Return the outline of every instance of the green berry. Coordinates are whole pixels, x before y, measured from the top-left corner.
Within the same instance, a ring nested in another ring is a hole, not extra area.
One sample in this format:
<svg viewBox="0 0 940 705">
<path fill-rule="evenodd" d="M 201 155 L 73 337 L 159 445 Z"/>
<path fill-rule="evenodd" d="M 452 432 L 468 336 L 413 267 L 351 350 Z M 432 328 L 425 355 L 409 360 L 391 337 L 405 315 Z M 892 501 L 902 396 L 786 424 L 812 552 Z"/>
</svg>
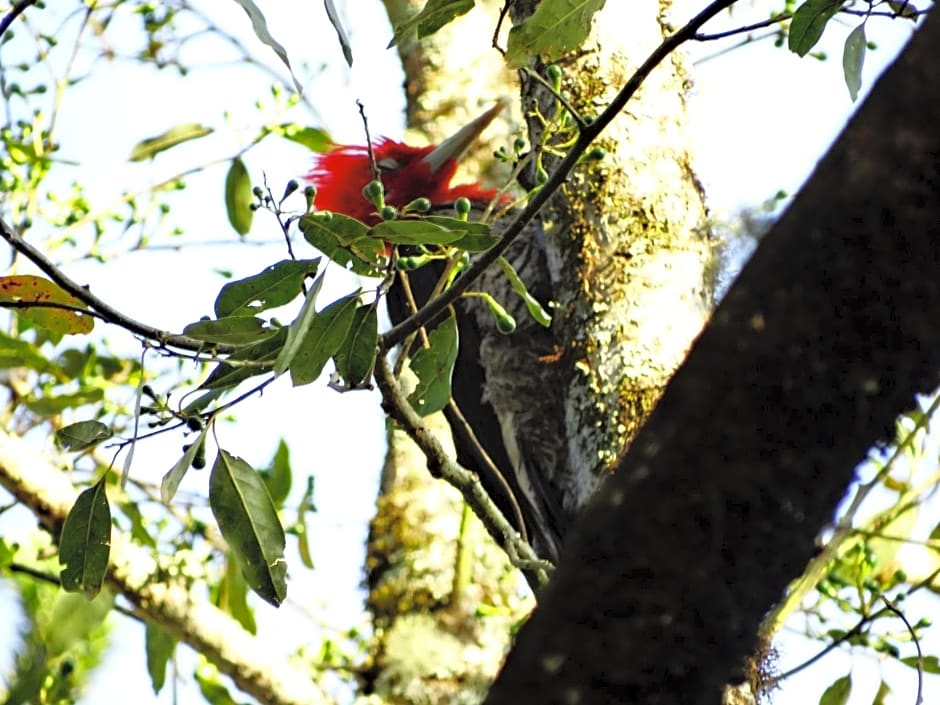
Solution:
<svg viewBox="0 0 940 705">
<path fill-rule="evenodd" d="M 464 197 L 459 197 L 454 204 L 454 209 L 459 219 L 466 219 L 470 212 L 471 208 L 471 204 L 468 198 Z"/>
<path fill-rule="evenodd" d="M 393 206 L 385 205 L 380 210 L 380 217 L 386 221 L 398 219 L 399 213 L 398 209 Z"/>
<path fill-rule="evenodd" d="M 366 185 L 362 190 L 362 194 L 365 199 L 366 200 L 380 210 L 385 206 L 384 195 L 384 188 L 381 182 L 377 180 L 373 180 Z"/>
</svg>

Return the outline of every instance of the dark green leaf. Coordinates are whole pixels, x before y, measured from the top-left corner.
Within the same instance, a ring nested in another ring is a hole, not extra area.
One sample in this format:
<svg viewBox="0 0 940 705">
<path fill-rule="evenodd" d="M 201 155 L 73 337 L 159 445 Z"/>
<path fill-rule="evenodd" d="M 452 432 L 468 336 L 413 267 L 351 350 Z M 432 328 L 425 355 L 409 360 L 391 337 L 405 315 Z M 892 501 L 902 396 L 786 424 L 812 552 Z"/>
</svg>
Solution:
<svg viewBox="0 0 940 705">
<path fill-rule="evenodd" d="M 275 360 L 273 369 L 278 376 L 288 370 L 294 358 L 299 352 L 307 334 L 317 314 L 316 309 L 316 299 L 322 286 L 324 274 L 321 274 L 313 283 L 305 297 L 304 302 L 297 316 L 288 328 L 285 341 L 278 353 Z"/>
<path fill-rule="evenodd" d="M 169 504 L 175 495 L 179 485 L 186 473 L 193 464 L 194 459 L 199 451 L 199 446 L 204 444 L 208 428 L 204 428 L 195 440 L 188 446 L 183 455 L 166 474 L 163 478 L 161 484 L 161 498 L 164 504 Z"/>
<path fill-rule="evenodd" d="M 251 180 L 246 167 L 240 158 L 235 158 L 232 162 L 226 177 L 225 186 L 225 202 L 227 217 L 234 230 L 240 235 L 244 236 L 250 231 L 254 213 L 251 206 L 254 202 Z"/>
<path fill-rule="evenodd" d="M 520 296 L 524 302 L 531 317 L 542 326 L 546 327 L 550 327 L 551 323 L 551 317 L 548 313 L 534 297 L 529 293 L 524 283 L 510 263 L 504 257 L 500 257 L 498 261 L 504 273 L 509 281 L 514 292 Z"/>
<path fill-rule="evenodd" d="M 528 58 L 539 56 L 550 62 L 575 49 L 584 41 L 590 31 L 592 18 L 605 4 L 604 0 L 542 0 L 531 15 L 523 23 L 512 28 L 509 35 L 506 56 L 506 60 L 510 67 L 516 68 L 525 64 Z"/>
<path fill-rule="evenodd" d="M 296 386 L 312 383 L 319 376 L 328 360 L 337 353 L 350 330 L 358 303 L 358 293 L 340 299 L 325 308 L 314 316 L 300 342 L 289 366 L 292 383 Z"/>
<path fill-rule="evenodd" d="M 411 368 L 418 378 L 418 384 L 409 398 L 417 413 L 423 416 L 436 412 L 444 408 L 451 396 L 451 380 L 458 349 L 458 329 L 454 317 L 448 317 L 434 330 L 428 335 L 430 347 L 420 349 L 411 362 Z"/>
<path fill-rule="evenodd" d="M 856 100 L 862 83 L 862 71 L 864 63 L 867 42 L 865 34 L 865 23 L 863 22 L 850 32 L 845 41 L 843 55 L 843 69 L 845 82 L 853 102 Z"/>
<path fill-rule="evenodd" d="M 145 643 L 147 667 L 154 693 L 158 695 L 165 683 L 167 665 L 175 649 L 176 641 L 159 626 L 148 621 L 145 625 Z"/>
<path fill-rule="evenodd" d="M 325 131 L 321 129 L 309 127 L 301 127 L 293 123 L 285 123 L 279 126 L 278 134 L 289 140 L 301 145 L 315 152 L 325 152 L 332 148 L 334 144 L 329 134 Z"/>
<path fill-rule="evenodd" d="M 220 680 L 216 668 L 207 662 L 201 664 L 196 670 L 194 675 L 199 687 L 200 693 L 206 702 L 210 705 L 240 705 L 234 699 Z"/>
<path fill-rule="evenodd" d="M 289 328 L 284 327 L 278 330 L 275 335 L 263 340 L 257 344 L 240 348 L 227 359 L 233 362 L 258 363 L 260 364 L 239 364 L 221 363 L 213 370 L 202 384 L 201 389 L 222 390 L 234 387 L 248 378 L 271 371 L 274 365 L 275 360 L 286 343 Z"/>
<path fill-rule="evenodd" d="M 60 576 L 63 589 L 70 592 L 82 591 L 88 599 L 95 597 L 100 590 L 107 570 L 110 551 L 111 525 L 111 515 L 105 488 L 106 482 L 103 476 L 97 483 L 80 494 L 65 520 L 59 546 L 59 561 L 64 567 Z"/>
<path fill-rule="evenodd" d="M 340 18 L 336 10 L 332 0 L 324 0 L 324 5 L 328 18 L 333 26 L 340 44 L 344 58 L 348 66 L 352 66 L 353 60 L 351 46 Z"/>
<path fill-rule="evenodd" d="M 258 274 L 226 284 L 220 291 L 214 306 L 216 317 L 220 319 L 233 316 L 249 316 L 290 303 L 301 293 L 301 285 L 305 278 L 316 274 L 320 258 L 309 260 L 283 260 L 268 267 Z"/>
<path fill-rule="evenodd" d="M 844 705 L 848 700 L 851 690 L 852 682 L 851 673 L 835 680 L 826 690 L 821 697 L 819 701 L 819 705 Z"/>
<path fill-rule="evenodd" d="M 66 409 L 75 408 L 100 402 L 104 397 L 104 391 L 99 388 L 86 388 L 75 393 L 44 397 L 25 401 L 26 406 L 37 415 L 48 416 L 60 413 Z"/>
<path fill-rule="evenodd" d="M 432 35 L 456 18 L 470 11 L 474 6 L 474 0 L 428 0 L 424 8 L 410 19 L 396 27 L 393 38 L 388 46 L 389 48 L 399 43 L 402 39 L 416 32 L 419 39 Z"/>
<path fill-rule="evenodd" d="M 279 606 L 286 596 L 286 564 L 284 558 L 285 536 L 274 505 L 261 476 L 245 461 L 221 449 L 211 471 L 209 496 L 210 506 L 223 536 L 238 559 L 248 585 L 260 596 L 274 606 Z"/>
<path fill-rule="evenodd" d="M 349 387 L 357 388 L 367 380 L 372 371 L 377 350 L 378 333 L 377 328 L 377 308 L 373 305 L 367 305 L 357 308 L 348 334 L 335 358 L 337 371 Z"/>
<path fill-rule="evenodd" d="M 794 13 L 790 24 L 788 38 L 788 49 L 802 57 L 809 53 L 819 40 L 828 22 L 836 13 L 841 6 L 842 0 L 806 0 Z"/>
<path fill-rule="evenodd" d="M 920 661 L 923 672 L 936 675 L 940 673 L 940 659 L 935 655 L 924 656 Z M 900 662 L 913 668 L 918 668 L 919 659 L 915 656 L 900 659 Z"/>
<path fill-rule="evenodd" d="M 282 45 L 274 39 L 267 27 L 264 15 L 252 0 L 235 0 L 243 9 L 250 18 L 255 34 L 260 40 L 271 48 L 288 69 L 290 73 L 296 90 L 298 94 L 303 94 L 303 90 L 302 86 L 293 73 L 286 51 Z"/>
<path fill-rule="evenodd" d="M 425 219 L 419 220 L 395 220 L 382 222 L 374 226 L 371 231 L 372 235 L 389 243 L 401 245 L 446 245 L 460 240 L 466 233 L 466 228 L 450 229 Z"/>
<path fill-rule="evenodd" d="M 111 437 L 112 433 L 108 426 L 98 421 L 91 420 L 78 422 L 68 425 L 56 431 L 55 436 L 57 442 L 65 451 L 80 451 L 90 448 Z"/>
<path fill-rule="evenodd" d="M 186 335 L 210 344 L 251 345 L 277 333 L 277 329 L 267 327 L 261 318 L 242 316 L 232 316 L 216 320 L 204 320 L 187 325 L 182 332 Z"/>
<path fill-rule="evenodd" d="M 161 134 L 141 141 L 134 147 L 129 157 L 130 161 L 141 161 L 152 158 L 157 154 L 183 143 L 211 134 L 214 130 L 197 123 L 185 123 L 176 126 Z"/>
<path fill-rule="evenodd" d="M 276 507 L 282 508 L 288 496 L 292 486 L 292 476 L 289 449 L 285 441 L 281 439 L 268 469 L 260 472 Z"/>
<path fill-rule="evenodd" d="M 340 266 L 363 276 L 379 277 L 383 275 L 388 263 L 385 244 L 381 240 L 366 236 L 370 229 L 366 225 L 352 218 L 339 214 L 314 213 L 301 218 L 299 226 L 306 240 L 314 247 Z"/>
</svg>

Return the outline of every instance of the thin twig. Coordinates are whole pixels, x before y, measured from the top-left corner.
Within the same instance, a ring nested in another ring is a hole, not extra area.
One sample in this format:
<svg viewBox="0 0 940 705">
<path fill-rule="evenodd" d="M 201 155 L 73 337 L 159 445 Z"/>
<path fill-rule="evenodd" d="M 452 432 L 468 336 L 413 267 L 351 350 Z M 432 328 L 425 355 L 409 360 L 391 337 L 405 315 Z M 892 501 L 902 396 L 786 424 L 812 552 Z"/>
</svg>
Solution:
<svg viewBox="0 0 940 705">
<path fill-rule="evenodd" d="M 549 562 L 539 559 L 533 548 L 526 542 L 502 513 L 483 487 L 476 474 L 459 465 L 445 450 L 404 396 L 385 357 L 381 354 L 376 361 L 374 376 L 382 396 L 384 409 L 400 425 L 426 456 L 429 470 L 433 476 L 443 479 L 458 490 L 498 545 L 502 546 L 514 565 L 523 569 L 533 571 L 540 587 L 545 584 L 553 567 Z"/>
<path fill-rule="evenodd" d="M 86 311 L 143 338 L 157 343 L 162 346 L 170 346 L 198 352 L 211 347 L 215 353 L 227 354 L 237 350 L 234 346 L 218 344 L 209 346 L 204 342 L 188 336 L 175 334 L 156 328 L 138 321 L 120 312 L 104 301 L 93 294 L 88 287 L 80 285 L 66 275 L 41 252 L 23 239 L 19 234 L 0 218 L 0 236 L 5 240 L 18 252 L 24 255 L 55 283 L 64 290 L 88 306 L 93 311 Z"/>
<path fill-rule="evenodd" d="M 471 287 L 487 268 L 503 255 L 547 201 L 560 187 L 591 144 L 623 109 L 651 73 L 661 62 L 686 41 L 690 40 L 706 22 L 734 4 L 738 0 L 715 0 L 683 27 L 663 40 L 631 77 L 613 100 L 594 122 L 580 130 L 577 140 L 550 176 L 547 182 L 534 194 L 525 207 L 504 232 L 499 243 L 484 253 L 444 292 L 430 300 L 418 313 L 395 326 L 380 338 L 380 350 L 387 351 L 422 326 L 426 325 Z"/>
<path fill-rule="evenodd" d="M 923 656 L 919 640 L 915 631 L 903 612 L 882 595 L 881 599 L 889 610 L 897 616 L 905 625 L 911 637 L 917 652 L 917 664 L 918 684 L 915 705 L 921 705 L 923 702 Z"/>
</svg>

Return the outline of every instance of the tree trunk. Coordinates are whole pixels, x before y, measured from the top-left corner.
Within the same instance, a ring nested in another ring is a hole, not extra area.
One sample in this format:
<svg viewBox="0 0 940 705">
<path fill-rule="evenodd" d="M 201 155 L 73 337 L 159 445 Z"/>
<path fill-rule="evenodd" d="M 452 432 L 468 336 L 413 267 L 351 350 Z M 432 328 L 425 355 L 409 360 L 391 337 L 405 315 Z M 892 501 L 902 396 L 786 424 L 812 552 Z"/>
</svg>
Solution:
<svg viewBox="0 0 940 705">
<path fill-rule="evenodd" d="M 615 475 L 584 511 L 566 556 L 488 698 L 487 703 L 641 703 L 655 705 L 719 702 L 722 686 L 752 648 L 760 621 L 814 552 L 815 540 L 872 444 L 892 438 L 896 416 L 937 385 L 940 366 L 940 248 L 940 84 L 936 59 L 940 22 L 931 16 L 893 67 L 884 74 L 866 102 L 785 215 L 765 239 L 715 315 Z"/>
</svg>

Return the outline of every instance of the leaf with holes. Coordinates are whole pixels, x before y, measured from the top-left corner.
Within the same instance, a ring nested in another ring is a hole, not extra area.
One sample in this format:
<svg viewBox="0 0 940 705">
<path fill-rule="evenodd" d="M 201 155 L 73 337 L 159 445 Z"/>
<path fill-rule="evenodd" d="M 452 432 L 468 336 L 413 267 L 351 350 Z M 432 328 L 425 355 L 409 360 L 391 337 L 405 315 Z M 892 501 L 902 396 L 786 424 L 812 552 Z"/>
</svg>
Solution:
<svg viewBox="0 0 940 705">
<path fill-rule="evenodd" d="M 210 506 L 222 534 L 238 559 L 248 585 L 260 596 L 274 606 L 279 606 L 286 597 L 286 564 L 284 558 L 285 536 L 274 505 L 263 480 L 256 470 L 243 460 L 220 449 L 211 472 L 209 494 Z"/>
<path fill-rule="evenodd" d="M 107 571 L 110 552 L 111 526 L 111 514 L 105 488 L 106 482 L 103 476 L 95 485 L 85 490 L 79 495 L 65 520 L 59 545 L 59 561 L 64 567 L 60 575 L 62 588 L 69 592 L 82 592 L 90 600 L 99 593 Z"/>
<path fill-rule="evenodd" d="M 53 282 L 47 279 L 32 275 L 0 276 L 0 302 L 7 302 L 24 304 L 37 303 L 42 306 L 17 308 L 17 313 L 48 332 L 56 343 L 66 334 L 87 334 L 94 328 L 94 320 L 90 315 L 70 309 L 84 309 L 85 305 Z M 62 304 L 65 308 L 55 308 L 55 304 Z"/>
<path fill-rule="evenodd" d="M 316 275 L 320 258 L 304 260 L 283 260 L 267 267 L 258 274 L 228 283 L 220 291 L 213 306 L 218 319 L 233 316 L 252 316 L 269 309 L 285 305 L 294 300 L 302 291 L 301 287 L 305 277 Z"/>
</svg>

